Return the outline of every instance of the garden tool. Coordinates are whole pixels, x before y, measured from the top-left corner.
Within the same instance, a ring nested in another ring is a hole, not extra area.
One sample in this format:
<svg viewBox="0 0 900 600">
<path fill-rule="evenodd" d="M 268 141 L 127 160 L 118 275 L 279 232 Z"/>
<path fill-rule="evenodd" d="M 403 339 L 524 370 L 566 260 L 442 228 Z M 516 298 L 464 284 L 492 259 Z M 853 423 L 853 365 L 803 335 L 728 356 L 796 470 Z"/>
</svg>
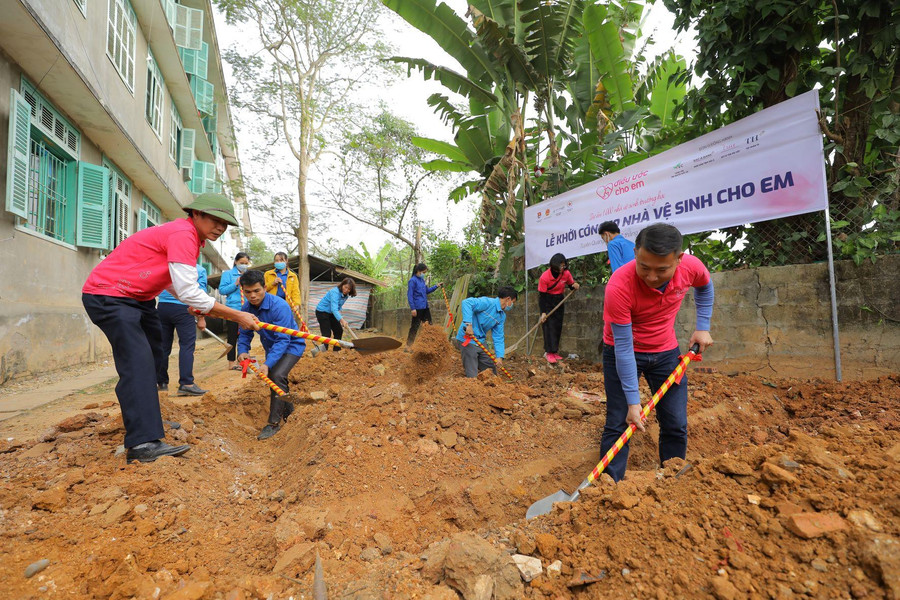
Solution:
<svg viewBox="0 0 900 600">
<path fill-rule="evenodd" d="M 516 350 L 518 346 L 532 334 L 543 322 L 538 318 L 538 322 L 521 338 L 507 349 L 507 354 L 510 354 Z M 577 291 L 573 289 L 549 312 L 547 314 L 547 318 L 551 315 L 561 306 Z"/>
<path fill-rule="evenodd" d="M 211 336 L 225 347 L 225 350 L 220 354 L 218 358 L 221 358 L 225 356 L 235 347 L 220 338 L 220 337 L 208 329 L 202 330 Z"/>
<path fill-rule="evenodd" d="M 276 276 L 276 278 L 282 290 L 285 295 L 285 299 L 288 303 L 292 311 L 298 319 L 301 331 L 305 332 L 309 332 L 307 325 L 302 317 L 298 306 L 293 303 L 288 294 L 284 282 L 280 278 Z"/>
<path fill-rule="evenodd" d="M 562 489 L 532 504 L 526 512 L 527 519 L 549 513 L 556 502 L 571 502 L 579 499 L 581 491 L 593 483 L 600 475 L 610 462 L 626 444 L 637 429 L 635 424 L 631 423 L 616 442 L 571 496 Z M 641 420 L 645 420 L 649 414 L 673 384 L 680 383 L 689 363 L 693 360 L 698 361 L 702 359 L 699 350 L 699 344 L 694 344 L 686 355 L 682 356 L 679 364 L 653 395 L 650 402 L 641 410 Z"/>
<path fill-rule="evenodd" d="M 256 360 L 247 358 L 240 363 L 243 369 L 243 378 L 246 378 L 248 368 L 251 370 L 271 388 L 280 397 L 287 395 L 284 391 L 268 377 L 260 372 L 252 363 Z"/>
<path fill-rule="evenodd" d="M 383 336 L 379 336 L 357 339 L 353 343 L 286 328 L 262 322 L 258 322 L 260 328 L 297 337 L 331 345 L 356 350 L 362 354 L 369 354 L 387 351 L 399 348 L 402 344 L 400 341 L 390 337 Z"/>
<path fill-rule="evenodd" d="M 450 304 L 446 293 L 445 286 L 441 285 L 441 288 L 448 316 L 448 321 L 446 327 L 452 327 L 454 319 L 453 315 L 450 309 Z"/>
<path fill-rule="evenodd" d="M 466 346 L 470 341 L 474 341 L 489 357 L 494 363 L 508 378 L 512 379 L 512 375 L 500 364 L 494 354 L 483 345 L 478 339 L 473 336 L 466 335 L 465 340 L 461 345 Z"/>
</svg>

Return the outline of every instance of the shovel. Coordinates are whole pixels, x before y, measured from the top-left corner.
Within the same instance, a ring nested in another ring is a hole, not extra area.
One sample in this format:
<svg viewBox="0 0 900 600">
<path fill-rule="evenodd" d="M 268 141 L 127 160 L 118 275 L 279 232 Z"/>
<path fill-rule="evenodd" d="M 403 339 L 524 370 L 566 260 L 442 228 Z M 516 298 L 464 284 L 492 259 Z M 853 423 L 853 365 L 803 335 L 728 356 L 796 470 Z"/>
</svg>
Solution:
<svg viewBox="0 0 900 600">
<path fill-rule="evenodd" d="M 390 337 L 383 336 L 379 336 L 357 339 L 353 343 L 282 327 L 262 322 L 258 322 L 260 328 L 297 337 L 344 348 L 356 350 L 362 354 L 370 354 L 392 350 L 399 348 L 402 344 L 400 341 Z"/>
<path fill-rule="evenodd" d="M 505 369 L 503 365 L 499 363 L 495 355 L 482 344 L 476 337 L 472 336 L 466 335 L 465 340 L 461 345 L 466 346 L 470 341 L 474 341 L 477 346 L 484 351 L 487 355 L 502 372 L 510 379 L 512 379 L 512 375 Z"/>
<path fill-rule="evenodd" d="M 229 344 L 218 336 L 208 329 L 202 330 L 207 333 L 224 346 L 225 346 L 225 350 L 220 354 L 218 358 L 222 358 L 231 351 L 234 347 L 233 345 Z"/>
<path fill-rule="evenodd" d="M 243 368 L 243 378 L 246 378 L 248 368 L 251 370 L 275 392 L 280 397 L 287 395 L 277 384 L 268 377 L 260 372 L 254 365 L 255 359 L 246 359 L 240 363 Z"/>
<path fill-rule="evenodd" d="M 532 504 L 526 512 L 526 518 L 528 519 L 549 513 L 556 502 L 572 502 L 578 499 L 581 491 L 592 484 L 629 440 L 638 427 L 632 422 L 616 442 L 571 496 L 562 489 Z M 681 381 L 689 363 L 693 360 L 700 360 L 699 344 L 694 344 L 686 355 L 682 357 L 680 363 L 664 382 L 652 397 L 650 402 L 642 409 L 641 414 L 642 421 L 646 419 L 649 414 L 672 385 Z"/>
<path fill-rule="evenodd" d="M 532 334 L 544 322 L 538 319 L 538 321 L 526 334 L 511 346 L 507 349 L 507 354 L 510 354 L 516 350 L 519 344 L 526 340 L 530 334 Z M 549 312 L 547 314 L 547 318 L 551 315 L 571 297 L 577 290 L 573 289 Z"/>
</svg>

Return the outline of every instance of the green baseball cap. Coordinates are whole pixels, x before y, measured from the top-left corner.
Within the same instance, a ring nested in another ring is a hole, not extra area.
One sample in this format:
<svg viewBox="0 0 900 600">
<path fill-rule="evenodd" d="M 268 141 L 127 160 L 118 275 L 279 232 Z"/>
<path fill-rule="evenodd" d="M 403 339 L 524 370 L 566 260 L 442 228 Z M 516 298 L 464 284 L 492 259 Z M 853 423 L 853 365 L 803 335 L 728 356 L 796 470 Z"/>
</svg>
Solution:
<svg viewBox="0 0 900 600">
<path fill-rule="evenodd" d="M 219 218 L 234 226 L 240 226 L 235 216 L 234 209 L 232 203 L 225 195 L 217 193 L 203 193 L 196 197 L 192 203 L 182 208 L 187 212 L 193 210 L 211 215 Z"/>
</svg>

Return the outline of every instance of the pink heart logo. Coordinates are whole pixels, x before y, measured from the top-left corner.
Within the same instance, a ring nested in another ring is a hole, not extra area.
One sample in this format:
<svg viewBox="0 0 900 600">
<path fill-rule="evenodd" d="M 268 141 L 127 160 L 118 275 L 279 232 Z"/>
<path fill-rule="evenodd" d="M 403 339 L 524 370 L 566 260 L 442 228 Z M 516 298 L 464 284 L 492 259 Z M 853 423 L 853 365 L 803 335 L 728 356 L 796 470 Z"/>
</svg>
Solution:
<svg viewBox="0 0 900 600">
<path fill-rule="evenodd" d="M 607 183 L 601 191 L 598 187 L 597 194 L 604 200 L 608 198 L 612 195 L 613 191 L 613 185 Z"/>
</svg>

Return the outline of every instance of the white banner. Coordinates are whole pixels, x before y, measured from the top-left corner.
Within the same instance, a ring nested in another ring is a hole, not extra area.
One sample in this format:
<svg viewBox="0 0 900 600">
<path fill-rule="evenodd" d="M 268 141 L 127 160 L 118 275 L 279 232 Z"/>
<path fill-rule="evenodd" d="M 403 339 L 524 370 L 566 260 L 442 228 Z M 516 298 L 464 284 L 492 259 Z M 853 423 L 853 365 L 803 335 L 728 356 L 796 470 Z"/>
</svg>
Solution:
<svg viewBox="0 0 900 600">
<path fill-rule="evenodd" d="M 665 222 L 674 225 L 684 234 L 694 233 L 823 210 L 827 207 L 823 146 L 816 113 L 819 106 L 817 91 L 810 91 L 592 182 L 525 209 L 526 268 L 547 264 L 553 254 L 560 252 L 569 258 L 605 251 L 606 247 L 597 230 L 603 221 L 616 221 L 624 236 L 633 240 L 641 229 L 652 223 Z"/>
</svg>

